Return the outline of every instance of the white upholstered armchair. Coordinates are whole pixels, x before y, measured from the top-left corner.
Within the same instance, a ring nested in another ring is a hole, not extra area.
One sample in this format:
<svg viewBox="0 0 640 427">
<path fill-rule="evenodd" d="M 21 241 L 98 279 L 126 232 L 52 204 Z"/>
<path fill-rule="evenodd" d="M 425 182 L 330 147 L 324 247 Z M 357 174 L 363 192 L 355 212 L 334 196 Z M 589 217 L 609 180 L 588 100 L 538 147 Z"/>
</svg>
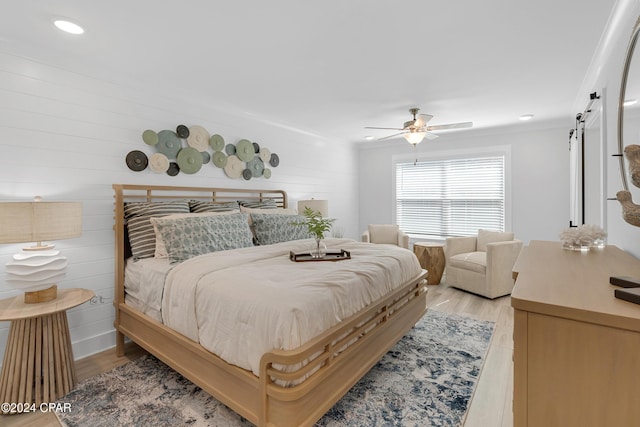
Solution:
<svg viewBox="0 0 640 427">
<path fill-rule="evenodd" d="M 399 226 L 394 224 L 369 224 L 368 229 L 363 232 L 361 236 L 362 242 L 366 242 L 382 244 L 393 244 L 408 249 L 409 247 L 409 236 L 399 229 Z"/>
<path fill-rule="evenodd" d="M 446 283 L 454 287 L 487 297 L 491 299 L 510 294 L 514 285 L 512 270 L 523 244 L 520 240 L 514 239 L 514 234 L 509 232 L 497 232 L 479 229 L 478 236 L 447 238 L 445 247 L 446 265 Z"/>
</svg>

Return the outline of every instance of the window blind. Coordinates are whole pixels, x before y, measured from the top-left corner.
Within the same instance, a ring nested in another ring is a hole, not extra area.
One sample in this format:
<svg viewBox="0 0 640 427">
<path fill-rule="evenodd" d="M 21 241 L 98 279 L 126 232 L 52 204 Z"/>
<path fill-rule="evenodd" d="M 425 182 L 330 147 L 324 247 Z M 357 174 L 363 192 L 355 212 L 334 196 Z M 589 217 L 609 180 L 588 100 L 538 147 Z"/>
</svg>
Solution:
<svg viewBox="0 0 640 427">
<path fill-rule="evenodd" d="M 396 221 L 402 230 L 410 234 L 439 237 L 476 235 L 479 228 L 504 231 L 505 217 L 505 155 L 494 156 L 413 162 L 396 162 Z"/>
</svg>

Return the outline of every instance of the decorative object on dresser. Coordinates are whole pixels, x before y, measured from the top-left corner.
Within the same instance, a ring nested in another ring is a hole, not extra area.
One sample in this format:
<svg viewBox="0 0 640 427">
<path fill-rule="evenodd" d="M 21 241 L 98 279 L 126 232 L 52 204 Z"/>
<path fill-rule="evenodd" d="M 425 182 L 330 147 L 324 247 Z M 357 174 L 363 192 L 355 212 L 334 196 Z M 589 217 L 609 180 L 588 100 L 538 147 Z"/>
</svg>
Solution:
<svg viewBox="0 0 640 427">
<path fill-rule="evenodd" d="M 444 244 L 433 242 L 417 242 L 413 244 L 413 252 L 417 257 L 422 267 L 427 270 L 427 281 L 429 285 L 435 285 L 440 284 L 445 267 L 445 261 Z"/>
<path fill-rule="evenodd" d="M 211 135 L 204 127 L 196 125 L 189 127 L 181 124 L 177 126 L 175 132 L 171 130 L 162 130 L 158 132 L 147 128 L 142 134 L 142 139 L 147 146 L 155 148 L 156 152 L 150 156 L 139 150 L 133 150 L 128 153 L 125 159 L 127 165 L 132 171 L 139 172 L 145 170 L 149 166 L 154 173 L 165 173 L 171 176 L 176 176 L 179 172 L 194 174 L 200 171 L 203 166 L 211 162 L 214 167 L 222 169 L 229 178 L 243 178 L 247 180 L 260 177 L 267 179 L 271 178 L 271 170 L 267 167 L 275 168 L 280 164 L 279 156 L 256 142 L 252 142 L 247 139 L 241 139 L 235 144 L 225 144 L 224 138 L 218 134 Z M 212 149 L 212 154 L 207 150 Z"/>
<path fill-rule="evenodd" d="M 502 296 L 510 294 L 514 284 L 514 280 L 512 276 L 512 268 L 522 248 L 522 241 L 515 239 L 513 232 L 500 232 L 480 229 L 477 236 L 447 238 L 445 246 L 446 260 L 446 283 L 454 287 L 493 299 Z"/>
<path fill-rule="evenodd" d="M 570 250 L 578 250 L 587 251 L 593 248 L 602 248 L 605 246 L 604 239 L 607 234 L 602 228 L 596 225 L 588 224 L 584 224 L 579 226 L 568 228 L 562 231 L 559 236 L 562 243 L 562 248 Z"/>
<path fill-rule="evenodd" d="M 3 226 L 0 232 L 0 244 L 35 242 L 34 246 L 25 247 L 19 254 L 14 255 L 12 260 L 6 264 L 6 281 L 9 286 L 25 291 L 24 300 L 27 303 L 45 302 L 56 298 L 57 287 L 56 282 L 65 276 L 65 270 L 67 263 L 67 258 L 61 255 L 54 245 L 42 242 L 46 240 L 59 240 L 80 237 L 82 229 L 82 208 L 80 202 L 44 202 L 39 196 L 32 202 L 0 202 L 0 222 Z"/>
<path fill-rule="evenodd" d="M 163 261 L 153 257 L 131 262 L 124 211 L 127 203 L 155 203 L 168 200 L 200 200 L 215 204 L 236 200 L 272 201 L 280 208 L 287 209 L 287 194 L 280 190 L 204 188 L 115 184 L 115 301 L 116 354 L 123 355 L 125 335 L 232 409 L 258 426 L 311 426 L 345 394 L 425 314 L 427 307 L 426 274 L 412 253 L 403 249 L 366 244 L 349 239 L 326 239 L 328 248 L 348 250 L 354 258 L 346 262 L 320 262 L 305 266 L 290 261 L 285 255 L 308 248 L 311 240 L 307 238 L 205 253 L 173 264 L 167 258 L 160 282 L 162 301 L 154 310 L 155 299 L 136 300 L 136 272 L 153 274 L 151 266 Z M 198 235 L 191 233 L 183 239 L 197 243 Z M 285 217 L 289 225 L 294 219 L 272 214 L 263 217 Z M 359 274 L 366 265 L 372 275 Z M 248 324 L 236 321 L 249 314 Z M 196 326 L 196 319 L 203 319 L 213 315 Z M 281 327 L 272 323 L 267 318 L 277 320 Z M 338 297 L 341 304 L 332 304 Z M 253 316 L 249 312 L 266 314 Z"/>
<path fill-rule="evenodd" d="M 29 405 L 33 404 L 39 409 L 41 403 L 49 404 L 68 393 L 74 386 L 76 379 L 75 369 L 66 310 L 82 304 L 90 300 L 94 295 L 93 291 L 82 289 L 61 289 L 56 300 L 35 304 L 27 304 L 19 297 L 0 300 L 0 321 L 11 321 L 8 339 L 0 377 L 0 402 L 4 402 L 1 411 L 6 414 L 34 412 Z"/>
<path fill-rule="evenodd" d="M 398 225 L 394 224 L 369 224 L 367 230 L 364 231 L 361 236 L 361 241 L 366 242 L 380 244 L 392 244 L 407 249 L 409 248 L 409 236 L 400 229 Z"/>
</svg>

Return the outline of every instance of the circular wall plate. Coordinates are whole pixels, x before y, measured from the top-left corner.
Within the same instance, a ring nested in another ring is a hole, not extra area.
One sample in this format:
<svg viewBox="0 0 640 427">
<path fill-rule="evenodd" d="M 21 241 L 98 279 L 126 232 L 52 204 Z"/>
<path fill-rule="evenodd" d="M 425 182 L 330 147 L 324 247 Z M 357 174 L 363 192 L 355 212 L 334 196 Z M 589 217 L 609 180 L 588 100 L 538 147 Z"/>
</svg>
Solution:
<svg viewBox="0 0 640 427">
<path fill-rule="evenodd" d="M 215 134 L 211 136 L 209 144 L 213 149 L 215 151 L 222 151 L 225 147 L 225 143 L 224 139 L 221 135 L 217 134 Z"/>
<path fill-rule="evenodd" d="M 258 143 L 254 142 L 252 143 L 254 150 L 254 154 L 258 154 L 260 151 L 260 145 Z"/>
<path fill-rule="evenodd" d="M 181 149 L 177 156 L 177 162 L 179 166 L 181 171 L 188 174 L 193 174 L 197 172 L 201 169 L 203 159 L 201 153 L 197 149 L 190 147 L 186 147 Z"/>
<path fill-rule="evenodd" d="M 251 142 L 246 139 L 241 139 L 236 145 L 236 154 L 239 159 L 246 162 L 250 161 L 254 157 L 255 151 L 254 153 L 254 148 Z"/>
<path fill-rule="evenodd" d="M 142 135 L 143 140 L 146 144 L 151 145 L 156 145 L 158 142 L 158 135 L 155 131 L 151 130 L 145 130 Z"/>
<path fill-rule="evenodd" d="M 254 177 L 258 177 L 262 176 L 264 169 L 264 164 L 262 160 L 261 160 L 259 156 L 255 156 L 251 161 L 247 162 L 247 170 L 250 170 L 253 176 Z"/>
<path fill-rule="evenodd" d="M 182 147 L 182 142 L 178 136 L 174 132 L 170 130 L 163 130 L 158 133 L 159 142 L 155 146 L 157 151 L 165 155 L 170 159 L 175 159 L 178 153 Z"/>
<path fill-rule="evenodd" d="M 147 168 L 148 163 L 148 159 L 145 153 L 141 151 L 137 150 L 133 150 L 127 154 L 125 161 L 128 167 L 133 171 L 139 172 Z"/>
<path fill-rule="evenodd" d="M 259 153 L 260 157 L 264 163 L 269 163 L 271 158 L 271 153 L 269 149 L 262 146 Z"/>
<path fill-rule="evenodd" d="M 205 164 L 209 163 L 211 159 L 211 155 L 206 151 L 201 152 L 201 153 L 203 160 L 203 164 Z"/>
<path fill-rule="evenodd" d="M 166 173 L 170 176 L 175 176 L 179 174 L 180 170 L 179 165 L 175 162 L 170 162 L 169 168 L 168 169 Z"/>
<path fill-rule="evenodd" d="M 213 163 L 216 167 L 220 168 L 224 168 L 226 166 L 227 162 L 227 156 L 223 153 L 224 152 L 218 151 L 213 154 Z"/>
<path fill-rule="evenodd" d="M 227 159 L 226 165 L 224 166 L 224 170 L 227 175 L 231 178 L 237 178 L 241 177 L 244 170 L 245 170 L 244 166 L 244 162 L 241 161 L 238 157 L 234 155 L 229 155 Z"/>
<path fill-rule="evenodd" d="M 246 180 L 250 180 L 251 179 L 253 175 L 250 169 L 244 169 L 242 173 L 242 177 Z"/>
<path fill-rule="evenodd" d="M 264 178 L 269 179 L 271 176 L 271 170 L 266 168 L 265 168 L 263 172 L 263 174 Z"/>
<path fill-rule="evenodd" d="M 188 138 L 190 134 L 188 127 L 184 125 L 178 125 L 176 129 L 176 134 L 181 138 Z"/>
<path fill-rule="evenodd" d="M 236 149 L 235 145 L 231 144 L 227 144 L 225 147 L 225 151 L 227 155 L 235 155 L 236 153 Z"/>
<path fill-rule="evenodd" d="M 205 151 L 209 145 L 210 136 L 207 130 L 200 126 L 192 126 L 189 130 L 189 135 L 187 139 L 187 144 L 191 147 L 195 149 L 200 152 Z"/>
<path fill-rule="evenodd" d="M 164 173 L 168 170 L 170 161 L 168 159 L 164 154 L 160 153 L 156 153 L 151 155 L 149 159 L 149 166 L 152 171 L 158 173 Z"/>
<path fill-rule="evenodd" d="M 277 154 L 273 153 L 272 153 L 270 158 L 269 163 L 272 167 L 277 167 L 279 164 L 279 157 Z"/>
</svg>

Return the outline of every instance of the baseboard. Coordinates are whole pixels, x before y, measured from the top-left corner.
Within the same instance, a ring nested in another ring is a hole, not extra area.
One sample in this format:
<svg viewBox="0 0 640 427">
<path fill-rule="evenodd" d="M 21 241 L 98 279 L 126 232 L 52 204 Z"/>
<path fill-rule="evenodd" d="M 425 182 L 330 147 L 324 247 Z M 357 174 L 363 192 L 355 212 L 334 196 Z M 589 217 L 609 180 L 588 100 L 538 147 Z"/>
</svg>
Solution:
<svg viewBox="0 0 640 427">
<path fill-rule="evenodd" d="M 113 330 L 78 341 L 72 343 L 74 357 L 75 361 L 109 349 L 115 347 L 116 334 L 115 330 Z"/>
</svg>

